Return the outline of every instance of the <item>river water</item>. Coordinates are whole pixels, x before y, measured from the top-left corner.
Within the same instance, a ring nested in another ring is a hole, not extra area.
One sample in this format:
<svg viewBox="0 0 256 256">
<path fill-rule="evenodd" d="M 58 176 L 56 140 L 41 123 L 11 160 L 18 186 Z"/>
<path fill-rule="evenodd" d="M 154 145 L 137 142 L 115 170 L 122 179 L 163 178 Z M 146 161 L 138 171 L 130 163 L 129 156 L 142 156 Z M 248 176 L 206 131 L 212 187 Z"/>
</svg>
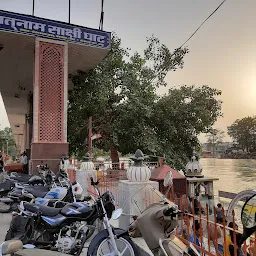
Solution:
<svg viewBox="0 0 256 256">
<path fill-rule="evenodd" d="M 219 180 L 214 182 L 214 191 L 216 196 L 219 190 L 238 193 L 238 192 L 249 189 L 256 189 L 256 160 L 251 160 L 245 159 L 247 160 L 235 159 L 223 159 L 205 158 L 201 158 L 200 162 L 203 168 L 203 173 L 206 177 L 210 177 L 219 178 Z"/>
</svg>

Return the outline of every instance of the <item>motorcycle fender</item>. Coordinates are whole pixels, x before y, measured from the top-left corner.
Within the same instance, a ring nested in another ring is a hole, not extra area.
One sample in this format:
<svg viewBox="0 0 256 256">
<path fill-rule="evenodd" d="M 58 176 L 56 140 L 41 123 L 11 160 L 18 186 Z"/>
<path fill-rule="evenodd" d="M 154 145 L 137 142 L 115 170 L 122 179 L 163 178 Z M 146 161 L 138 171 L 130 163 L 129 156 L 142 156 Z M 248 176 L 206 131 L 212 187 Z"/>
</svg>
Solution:
<svg viewBox="0 0 256 256">
<path fill-rule="evenodd" d="M 107 238 L 109 236 L 108 232 L 109 231 L 105 229 L 105 230 L 102 231 L 95 236 L 90 243 L 88 250 L 87 255 L 90 256 L 93 254 L 94 249 L 98 242 L 100 240 L 104 238 Z M 115 234 L 117 235 L 124 234 L 124 235 L 128 233 L 124 230 L 117 228 L 115 228 L 113 229 Z"/>
</svg>

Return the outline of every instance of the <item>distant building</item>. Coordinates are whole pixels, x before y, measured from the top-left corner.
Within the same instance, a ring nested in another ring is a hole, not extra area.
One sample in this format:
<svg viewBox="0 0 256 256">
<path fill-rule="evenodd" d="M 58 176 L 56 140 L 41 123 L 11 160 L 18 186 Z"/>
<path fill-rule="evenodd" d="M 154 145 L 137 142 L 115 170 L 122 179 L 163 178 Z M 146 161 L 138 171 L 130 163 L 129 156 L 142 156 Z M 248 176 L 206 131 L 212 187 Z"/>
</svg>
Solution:
<svg viewBox="0 0 256 256">
<path fill-rule="evenodd" d="M 214 146 L 214 148 L 213 149 L 213 145 L 209 143 L 206 143 L 202 144 L 202 155 L 200 155 L 204 158 L 208 158 L 215 157 L 217 155 L 224 154 L 228 152 L 229 152 L 230 149 L 233 148 L 233 143 L 231 142 L 222 142 L 224 143 L 220 143 Z"/>
</svg>

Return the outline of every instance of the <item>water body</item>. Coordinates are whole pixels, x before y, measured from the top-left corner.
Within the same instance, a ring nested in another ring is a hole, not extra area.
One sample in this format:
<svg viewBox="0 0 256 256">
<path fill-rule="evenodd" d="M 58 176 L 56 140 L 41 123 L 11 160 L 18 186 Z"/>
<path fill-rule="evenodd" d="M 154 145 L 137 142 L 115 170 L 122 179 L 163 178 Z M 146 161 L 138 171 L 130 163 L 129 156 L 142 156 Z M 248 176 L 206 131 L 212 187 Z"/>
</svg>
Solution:
<svg viewBox="0 0 256 256">
<path fill-rule="evenodd" d="M 203 168 L 203 174 L 207 177 L 215 177 L 220 179 L 214 182 L 214 191 L 216 196 L 219 190 L 237 193 L 244 190 L 251 189 L 256 189 L 256 160 L 251 160 L 245 159 L 247 160 L 235 159 L 221 159 L 205 158 L 201 158 L 200 162 Z"/>
</svg>

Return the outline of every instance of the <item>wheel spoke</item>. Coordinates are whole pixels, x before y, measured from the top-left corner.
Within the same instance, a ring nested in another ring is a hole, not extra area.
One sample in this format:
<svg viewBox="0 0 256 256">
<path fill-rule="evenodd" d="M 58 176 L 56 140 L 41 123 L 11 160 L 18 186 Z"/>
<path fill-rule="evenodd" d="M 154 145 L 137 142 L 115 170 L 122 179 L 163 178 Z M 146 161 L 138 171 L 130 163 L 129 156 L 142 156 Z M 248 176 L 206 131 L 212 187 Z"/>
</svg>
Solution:
<svg viewBox="0 0 256 256">
<path fill-rule="evenodd" d="M 126 245 L 122 252 L 119 254 L 122 256 L 128 247 L 128 245 Z"/>
</svg>

